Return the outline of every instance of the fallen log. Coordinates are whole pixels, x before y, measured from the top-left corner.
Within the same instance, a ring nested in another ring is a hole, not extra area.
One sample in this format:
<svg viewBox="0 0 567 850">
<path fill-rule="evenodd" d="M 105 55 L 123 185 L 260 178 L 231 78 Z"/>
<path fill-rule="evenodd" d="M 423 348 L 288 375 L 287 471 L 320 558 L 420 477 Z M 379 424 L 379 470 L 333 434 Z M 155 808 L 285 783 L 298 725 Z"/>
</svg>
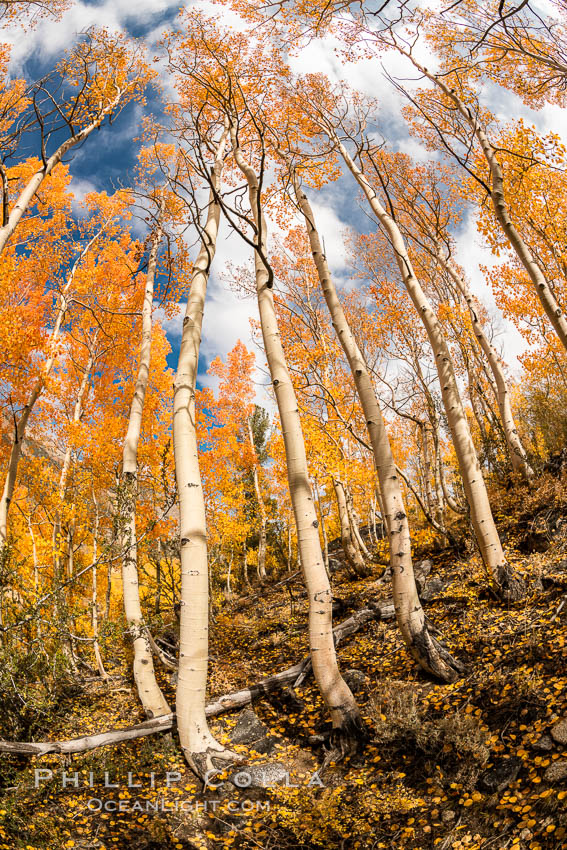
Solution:
<svg viewBox="0 0 567 850">
<path fill-rule="evenodd" d="M 175 714 L 172 713 L 148 720 L 124 729 L 114 730 L 63 741 L 29 742 L 13 742 L 0 740 L 0 752 L 19 755 L 42 756 L 52 753 L 68 754 L 85 752 L 100 747 L 117 744 L 122 742 L 171 730 L 175 725 Z M 221 696 L 205 707 L 207 717 L 212 717 L 241 708 L 272 692 L 295 684 L 298 680 L 303 681 L 310 672 L 310 658 L 307 656 L 299 662 L 288 668 L 262 680 L 247 688 Z M 390 620 L 396 617 L 392 600 L 371 603 L 337 625 L 333 631 L 336 646 L 346 638 L 357 632 L 368 622 Z M 440 581 L 433 580 L 422 594 L 422 601 L 429 601 L 438 594 L 443 585 Z"/>
</svg>

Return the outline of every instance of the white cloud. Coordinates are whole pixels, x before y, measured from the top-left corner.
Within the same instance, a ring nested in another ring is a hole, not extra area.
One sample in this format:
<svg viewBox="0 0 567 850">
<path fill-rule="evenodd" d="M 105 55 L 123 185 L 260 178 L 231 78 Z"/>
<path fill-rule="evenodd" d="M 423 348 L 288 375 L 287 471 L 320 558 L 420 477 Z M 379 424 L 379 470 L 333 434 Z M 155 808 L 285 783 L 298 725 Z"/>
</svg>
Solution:
<svg viewBox="0 0 567 850">
<path fill-rule="evenodd" d="M 89 180 L 74 176 L 73 175 L 69 187 L 73 195 L 72 208 L 73 214 L 79 218 L 85 217 L 89 213 L 81 204 L 87 194 L 97 191 L 97 188 L 94 183 Z"/>
<path fill-rule="evenodd" d="M 127 24 L 133 20 L 139 25 L 150 24 L 153 18 L 170 9 L 174 12 L 179 6 L 178 0 L 138 0 L 134 3 L 129 0 L 108 0 L 100 4 L 94 5 L 76 2 L 58 20 L 48 17 L 41 19 L 33 30 L 25 31 L 19 26 L 8 27 L 2 34 L 2 39 L 12 45 L 10 69 L 13 76 L 21 75 L 23 66 L 30 56 L 46 61 L 57 57 L 76 41 L 77 35 L 92 26 L 105 27 L 111 30 L 124 30 Z"/>
<path fill-rule="evenodd" d="M 331 272 L 335 274 L 341 274 L 346 267 L 346 251 L 344 241 L 344 233 L 347 228 L 346 224 L 340 220 L 334 210 L 329 206 L 321 204 L 315 201 L 310 201 L 318 231 L 324 243 L 324 250 Z"/>
</svg>

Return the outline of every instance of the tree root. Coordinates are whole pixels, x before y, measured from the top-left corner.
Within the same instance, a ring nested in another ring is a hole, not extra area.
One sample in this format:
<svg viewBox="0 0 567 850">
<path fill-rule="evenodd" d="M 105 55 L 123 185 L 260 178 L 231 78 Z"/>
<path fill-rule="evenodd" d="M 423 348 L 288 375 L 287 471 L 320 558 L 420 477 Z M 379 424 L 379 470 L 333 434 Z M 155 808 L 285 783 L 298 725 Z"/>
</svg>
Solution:
<svg viewBox="0 0 567 850">
<path fill-rule="evenodd" d="M 500 600 L 507 603 L 514 603 L 519 601 L 525 597 L 526 593 L 526 585 L 524 579 L 507 564 L 499 567 L 496 579 L 497 585 L 496 591 Z"/>
<path fill-rule="evenodd" d="M 327 752 L 323 760 L 322 770 L 326 769 L 331 763 L 338 763 L 350 756 L 363 751 L 370 738 L 369 733 L 359 713 L 355 712 L 350 712 L 344 716 L 341 726 L 333 726 L 328 733 L 328 743 Z"/>
<path fill-rule="evenodd" d="M 224 771 L 228 767 L 235 764 L 242 764 L 246 761 L 244 757 L 232 751 L 225 748 L 220 749 L 209 747 L 206 751 L 200 752 L 192 753 L 185 749 L 183 750 L 187 763 L 195 774 L 204 784 L 206 788 L 214 778 Z"/>
<path fill-rule="evenodd" d="M 448 683 L 452 683 L 466 673 L 467 669 L 466 665 L 452 656 L 443 643 L 432 635 L 428 624 L 424 623 L 422 630 L 418 633 L 412 632 L 409 648 L 412 655 L 422 668 L 441 681 Z"/>
</svg>

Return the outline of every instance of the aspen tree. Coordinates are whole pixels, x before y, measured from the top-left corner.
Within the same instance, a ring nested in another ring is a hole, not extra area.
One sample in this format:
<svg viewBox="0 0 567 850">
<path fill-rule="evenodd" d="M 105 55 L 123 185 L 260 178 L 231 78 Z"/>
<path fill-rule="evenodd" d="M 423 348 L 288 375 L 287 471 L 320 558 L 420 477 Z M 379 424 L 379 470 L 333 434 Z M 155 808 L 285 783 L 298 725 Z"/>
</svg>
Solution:
<svg viewBox="0 0 567 850">
<path fill-rule="evenodd" d="M 305 192 L 301 187 L 294 169 L 292 175 L 295 197 L 304 218 L 314 261 L 317 268 L 320 282 L 336 333 L 350 365 L 371 441 L 383 505 L 383 518 L 388 532 L 394 604 L 399 627 L 412 655 L 423 668 L 445 681 L 454 681 L 463 670 L 463 665 L 452 657 L 439 641 L 430 634 L 417 592 L 411 556 L 410 530 L 399 479 L 399 473 L 393 457 L 383 418 L 366 364 L 348 324 L 337 294 L 322 247 L 313 212 Z"/>
<path fill-rule="evenodd" d="M 464 89 L 460 95 L 459 89 L 462 85 L 459 75 L 454 82 L 444 74 L 435 74 L 418 61 L 409 49 L 402 46 L 393 36 L 384 40 L 410 61 L 415 68 L 441 92 L 443 98 L 439 106 L 441 110 L 441 121 L 437 113 L 429 118 L 435 125 L 435 133 L 442 135 L 455 133 L 459 137 L 459 129 L 450 125 L 446 129 L 443 125 L 444 116 L 451 122 L 455 116 L 459 117 L 469 129 L 472 138 L 477 144 L 488 170 L 488 182 L 486 186 L 495 217 L 510 246 L 529 277 L 546 316 L 557 334 L 564 348 L 567 349 L 567 319 L 561 306 L 558 302 L 551 282 L 547 279 L 545 271 L 537 261 L 511 214 L 507 196 L 504 173 L 497 151 L 490 138 L 479 108 L 475 108 L 472 94 Z M 428 104 L 420 102 L 420 113 L 424 115 Z M 466 140 L 465 147 L 470 150 L 470 140 Z M 462 164 L 460 157 L 456 155 L 456 160 Z"/>
<path fill-rule="evenodd" d="M 497 590 L 504 599 L 514 601 L 524 594 L 523 582 L 508 565 L 494 521 L 483 476 L 464 410 L 454 370 L 453 361 L 441 326 L 414 271 L 403 237 L 395 220 L 382 205 L 364 173 L 353 160 L 333 127 L 328 124 L 328 131 L 333 142 L 351 173 L 364 193 L 377 220 L 384 229 L 392 246 L 402 280 L 426 330 L 435 358 L 444 405 L 470 510 L 471 520 L 483 561 Z"/>
<path fill-rule="evenodd" d="M 247 424 L 247 428 L 250 445 L 254 458 L 252 469 L 253 480 L 256 499 L 258 505 L 259 519 L 259 535 L 258 558 L 258 576 L 261 581 L 265 580 L 266 576 L 266 569 L 265 565 L 266 557 L 266 513 L 260 485 L 258 470 L 258 461 L 251 422 L 249 418 Z"/>
<path fill-rule="evenodd" d="M 337 478 L 333 478 L 333 487 L 335 492 L 341 533 L 341 542 L 347 563 L 355 575 L 367 575 L 368 573 L 365 563 L 359 548 L 353 538 L 353 531 L 351 525 L 344 485 L 341 480 Z"/>
<path fill-rule="evenodd" d="M 223 762 L 237 760 L 236 756 L 221 745 L 210 732 L 205 713 L 208 649 L 209 589 L 205 508 L 199 465 L 195 412 L 195 395 L 203 313 L 209 273 L 216 248 L 221 209 L 219 195 L 223 156 L 227 135 L 225 129 L 217 146 L 206 220 L 202 230 L 200 248 L 193 270 L 183 326 L 177 371 L 174 384 L 173 440 L 180 516 L 181 593 L 178 681 L 176 699 L 177 723 L 180 741 L 186 760 L 197 775 L 203 778 Z"/>
<path fill-rule="evenodd" d="M 529 481 L 533 475 L 517 430 L 513 415 L 508 384 L 502 359 L 492 344 L 483 328 L 478 302 L 469 290 L 464 274 L 453 259 L 454 245 L 445 225 L 451 213 L 458 214 L 452 207 L 452 198 L 456 196 L 458 190 L 452 170 L 438 166 L 412 166 L 406 156 L 398 154 L 389 157 L 383 151 L 380 155 L 382 160 L 392 160 L 392 169 L 388 171 L 391 179 L 389 190 L 391 196 L 395 190 L 400 213 L 398 223 L 407 241 L 415 245 L 425 274 L 430 274 L 434 288 L 438 289 L 438 264 L 445 273 L 444 277 L 451 282 L 450 291 L 455 291 L 457 303 L 464 299 L 470 316 L 473 333 L 486 359 L 486 364 L 490 370 L 489 381 L 496 400 L 513 470 Z M 457 339 L 461 340 L 460 334 L 456 332 Z"/>
<path fill-rule="evenodd" d="M 266 222 L 262 208 L 260 182 L 254 167 L 247 162 L 239 144 L 236 130 L 233 124 L 231 130 L 232 149 L 236 164 L 244 175 L 248 188 L 250 205 L 255 226 L 255 268 L 257 295 L 263 341 L 282 426 L 291 501 L 296 523 L 299 553 L 309 596 L 309 628 L 310 650 L 314 675 L 332 719 L 333 727 L 332 739 L 342 753 L 351 747 L 366 735 L 355 699 L 339 671 L 332 633 L 332 595 L 322 556 L 315 505 L 309 479 L 303 436 L 297 403 L 280 338 L 270 279 L 270 270 L 265 259 L 267 241 Z"/>
<path fill-rule="evenodd" d="M 142 311 L 141 340 L 139 362 L 122 455 L 122 467 L 118 499 L 121 531 L 122 575 L 124 610 L 134 654 L 133 669 L 134 678 L 141 702 L 148 718 L 156 717 L 170 713 L 170 709 L 156 681 L 152 653 L 142 612 L 139 589 L 136 520 L 136 508 L 138 484 L 138 451 L 144 406 L 149 379 L 151 360 L 153 302 L 158 255 L 163 236 L 164 200 L 160 204 L 149 252 Z"/>
<path fill-rule="evenodd" d="M 474 333 L 485 355 L 493 377 L 493 388 L 496 399 L 513 469 L 521 475 L 527 482 L 533 478 L 533 469 L 530 467 L 524 447 L 519 436 L 512 409 L 509 388 L 502 359 L 488 338 L 481 323 L 478 303 L 468 286 L 464 277 L 451 262 L 441 258 L 441 263 L 447 271 L 467 305 L 469 312 Z"/>
</svg>

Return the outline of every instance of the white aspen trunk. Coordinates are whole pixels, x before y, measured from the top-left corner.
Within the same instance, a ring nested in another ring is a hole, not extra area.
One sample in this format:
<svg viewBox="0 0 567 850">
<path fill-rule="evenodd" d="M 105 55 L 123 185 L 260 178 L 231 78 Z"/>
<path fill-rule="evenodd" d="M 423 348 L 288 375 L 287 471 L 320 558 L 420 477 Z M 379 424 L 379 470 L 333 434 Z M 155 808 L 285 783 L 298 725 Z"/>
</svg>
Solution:
<svg viewBox="0 0 567 850">
<path fill-rule="evenodd" d="M 420 423 L 420 431 L 423 453 L 423 470 L 424 492 L 426 503 L 430 512 L 434 512 L 435 508 L 435 500 L 432 487 L 432 468 L 429 441 L 427 430 L 424 423 Z"/>
<path fill-rule="evenodd" d="M 505 194 L 502 168 L 490 141 L 485 128 L 479 120 L 477 114 L 439 77 L 417 62 L 409 52 L 397 45 L 397 49 L 410 60 L 417 69 L 440 89 L 455 105 L 459 113 L 469 125 L 479 144 L 490 170 L 491 186 L 490 198 L 496 218 L 510 245 L 530 278 L 545 313 L 563 345 L 567 350 L 567 320 L 543 271 L 534 258 L 527 244 L 518 231 L 511 217 Z"/>
<path fill-rule="evenodd" d="M 487 337 L 480 322 L 477 302 L 463 278 L 450 263 L 440 258 L 443 265 L 451 277 L 460 293 L 467 303 L 474 333 L 487 359 L 494 382 L 496 399 L 512 465 L 514 471 L 520 474 L 528 483 L 533 477 L 534 473 L 528 462 L 526 453 L 518 433 L 512 410 L 508 385 L 505 374 L 504 365 L 498 353 Z"/>
<path fill-rule="evenodd" d="M 371 534 L 371 539 L 374 546 L 376 546 L 378 542 L 377 534 L 376 521 L 376 500 L 374 496 L 372 496 L 369 509 L 369 522 L 368 527 Z"/>
<path fill-rule="evenodd" d="M 72 446 L 69 442 L 66 449 L 60 475 L 58 490 L 58 505 L 56 510 L 52 536 L 54 549 L 54 574 L 57 582 L 61 576 L 61 512 L 66 492 L 67 481 L 72 459 Z M 73 424 L 77 424 L 82 419 L 84 397 L 88 389 L 90 377 L 94 362 L 94 356 L 90 354 L 82 378 L 75 402 L 72 420 Z M 68 573 L 71 578 L 72 565 L 68 559 Z M 67 535 L 69 553 L 69 538 L 72 534 L 70 526 Z"/>
<path fill-rule="evenodd" d="M 310 652 L 315 679 L 332 718 L 333 730 L 332 739 L 343 753 L 366 735 L 361 716 L 354 697 L 339 671 L 332 630 L 332 593 L 322 557 L 317 518 L 310 484 L 302 429 L 296 397 L 281 341 L 272 292 L 268 285 L 270 276 L 258 249 L 266 256 L 266 223 L 260 206 L 261 202 L 258 178 L 254 170 L 245 160 L 237 142 L 236 133 L 232 127 L 232 144 L 235 161 L 245 177 L 248 185 L 250 205 L 256 226 L 255 274 L 260 321 L 265 352 L 282 426 L 290 494 L 297 529 L 299 554 L 309 600 L 309 630 Z"/>
<path fill-rule="evenodd" d="M 351 525 L 349 519 L 346 496 L 342 482 L 338 479 L 333 479 L 333 485 L 336 498 L 341 534 L 341 541 L 346 561 L 356 576 L 362 576 L 368 573 L 360 551 L 353 541 Z"/>
<path fill-rule="evenodd" d="M 184 321 L 174 391 L 173 436 L 176 476 L 179 499 L 180 526 L 181 581 L 179 664 L 176 704 L 179 737 L 186 760 L 197 775 L 203 778 L 223 761 L 237 759 L 211 735 L 205 714 L 208 650 L 209 594 L 205 505 L 199 466 L 195 413 L 195 395 L 203 313 L 210 267 L 215 253 L 220 217 L 218 195 L 226 133 L 223 133 L 216 155 L 212 178 L 215 191 L 211 190 L 205 227 L 201 237 L 201 246 L 194 266 Z"/>
<path fill-rule="evenodd" d="M 450 509 L 452 511 L 458 515 L 462 515 L 467 513 L 467 509 L 458 503 L 449 490 L 445 476 L 444 464 L 441 455 L 437 422 L 435 426 L 436 430 L 435 444 L 436 462 L 439 483 L 441 487 L 441 491 L 445 502 Z"/>
<path fill-rule="evenodd" d="M 231 547 L 231 552 L 230 557 L 227 574 L 226 583 L 225 594 L 227 599 L 232 598 L 231 575 L 233 559 L 233 551 Z"/>
<path fill-rule="evenodd" d="M 403 237 L 396 223 L 381 205 L 374 191 L 365 176 L 356 165 L 335 133 L 334 140 L 347 166 L 364 192 L 377 219 L 387 234 L 393 249 L 402 279 L 427 333 L 434 355 L 445 409 L 470 510 L 471 521 L 482 559 L 499 594 L 508 601 L 520 599 L 524 592 L 523 583 L 508 565 L 494 521 L 485 485 L 473 440 L 471 436 L 456 379 L 451 355 L 440 324 L 414 272 Z"/>
<path fill-rule="evenodd" d="M 266 557 L 266 515 L 259 480 L 257 455 L 250 420 L 247 423 L 249 439 L 252 451 L 256 459 L 253 466 L 253 480 L 255 492 L 259 513 L 259 537 L 257 570 L 260 581 L 264 581 L 266 577 L 265 559 Z"/>
<path fill-rule="evenodd" d="M 105 670 L 99 644 L 98 613 L 97 571 L 98 547 L 99 515 L 99 507 L 93 491 L 93 499 L 95 507 L 95 522 L 93 532 L 92 565 L 91 569 L 92 583 L 92 595 L 91 599 L 92 611 L 91 617 L 93 636 L 93 649 L 98 670 L 103 680 L 108 680 L 108 675 Z"/>
<path fill-rule="evenodd" d="M 316 480 L 314 486 L 314 487 L 319 515 L 319 519 L 320 523 L 323 541 L 323 556 L 325 568 L 327 575 L 330 575 L 329 570 L 328 538 L 326 529 L 325 516 L 323 513 L 319 490 Z"/>
<path fill-rule="evenodd" d="M 8 529 L 8 515 L 13 495 L 25 435 L 29 418 L 35 405 L 43 390 L 57 357 L 59 350 L 59 336 L 68 305 L 67 297 L 79 265 L 102 231 L 98 231 L 92 239 L 88 242 L 75 262 L 60 293 L 54 325 L 50 337 L 48 348 L 48 355 L 41 374 L 35 384 L 14 428 L 14 436 L 10 451 L 7 471 L 4 482 L 2 496 L 0 500 L 0 553 L 6 544 Z"/>
<path fill-rule="evenodd" d="M 246 539 L 243 542 L 243 582 L 246 589 L 251 587 L 249 579 L 248 572 L 247 554 Z"/>
<path fill-rule="evenodd" d="M 377 501 L 379 506 L 381 519 L 382 528 L 381 537 L 382 539 L 389 534 L 389 530 L 388 530 L 386 513 L 383 499 L 380 487 L 377 482 L 375 485 L 375 493 Z M 377 469 L 376 471 L 378 476 Z"/>
<path fill-rule="evenodd" d="M 133 675 L 141 703 L 148 718 L 169 714 L 171 710 L 156 680 L 151 648 L 141 606 L 137 560 L 136 509 L 138 485 L 138 449 L 145 398 L 149 379 L 151 359 L 153 298 L 158 252 L 162 237 L 161 217 L 164 211 L 161 205 L 156 231 L 153 235 L 149 254 L 143 305 L 140 356 L 133 398 L 131 404 L 127 431 L 123 447 L 122 470 L 118 495 L 118 504 L 121 532 L 120 547 L 122 554 L 122 575 L 124 610 L 133 649 Z"/>
<path fill-rule="evenodd" d="M 370 559 L 370 554 L 361 535 L 357 516 L 354 507 L 352 494 L 347 486 L 345 493 L 346 497 L 347 510 L 350 524 L 357 545 L 363 556 Z"/>
<path fill-rule="evenodd" d="M 97 119 L 89 124 L 79 132 L 62 142 L 57 149 L 32 176 L 19 195 L 8 217 L 6 224 L 0 228 L 0 254 L 4 249 L 6 245 L 43 182 L 52 172 L 70 150 L 85 141 L 103 122 L 119 104 L 124 92 L 119 91 L 114 100 L 102 111 Z"/>
<path fill-rule="evenodd" d="M 324 296 L 328 306 L 334 328 L 349 363 L 366 422 L 374 457 L 380 488 L 382 516 L 389 538 L 392 590 L 397 620 L 403 637 L 413 657 L 426 670 L 444 681 L 454 681 L 464 668 L 430 633 L 416 587 L 412 561 L 409 525 L 398 474 L 382 415 L 367 366 L 352 333 L 337 295 L 323 251 L 311 207 L 294 173 L 294 183 L 297 202 L 304 216 L 311 248 Z"/>
</svg>

